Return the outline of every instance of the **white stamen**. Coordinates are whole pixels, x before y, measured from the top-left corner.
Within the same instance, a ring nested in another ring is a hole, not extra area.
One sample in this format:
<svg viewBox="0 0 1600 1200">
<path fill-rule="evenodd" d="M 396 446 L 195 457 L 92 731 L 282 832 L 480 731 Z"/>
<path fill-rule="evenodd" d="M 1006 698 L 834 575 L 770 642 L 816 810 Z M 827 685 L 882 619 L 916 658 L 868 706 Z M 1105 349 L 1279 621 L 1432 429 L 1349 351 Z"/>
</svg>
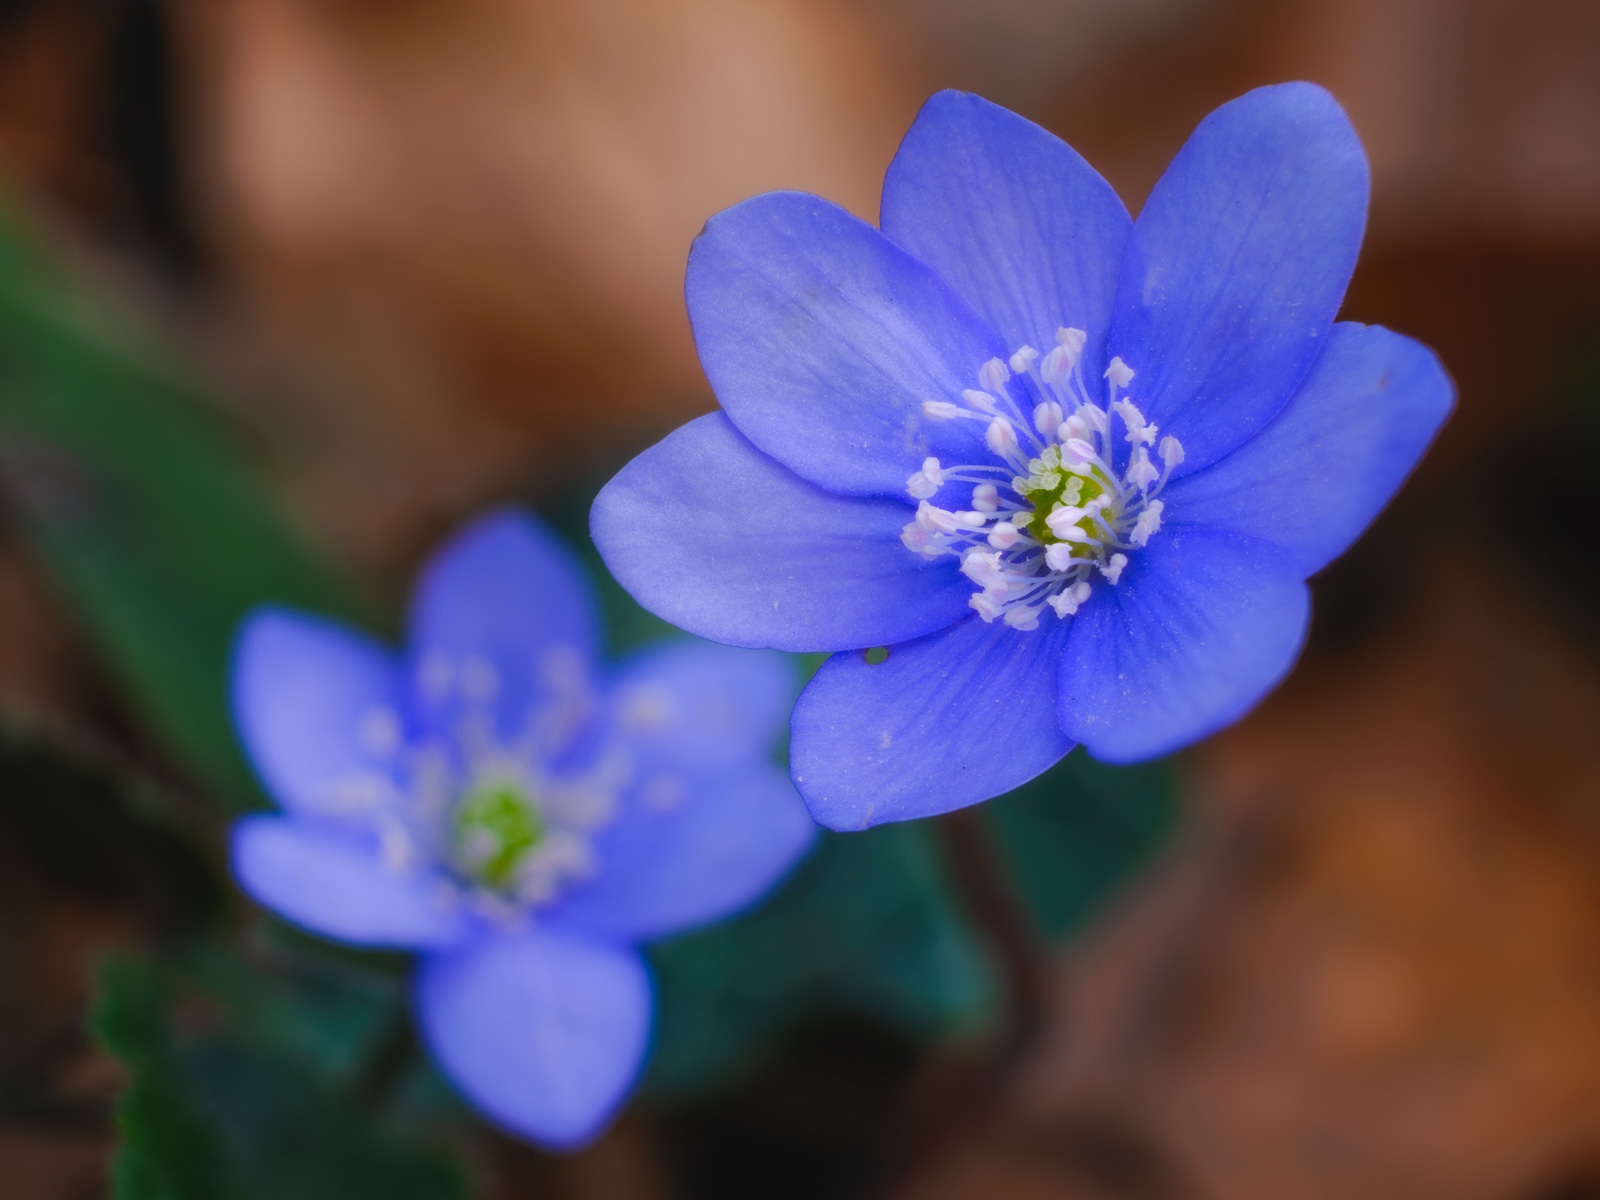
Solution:
<svg viewBox="0 0 1600 1200">
<path fill-rule="evenodd" d="M 931 419 L 942 421 L 958 418 L 964 415 L 964 410 L 959 406 L 946 401 L 924 401 L 921 406 L 923 414 Z"/>
<path fill-rule="evenodd" d="M 1049 599 L 1049 603 L 1059 617 L 1065 618 L 1076 614 L 1083 602 L 1087 600 L 1092 590 L 1086 582 L 1078 582 Z"/>
<path fill-rule="evenodd" d="M 1162 439 L 1159 448 L 1160 455 L 1169 470 L 1184 462 L 1185 455 L 1182 445 L 1175 437 L 1169 435 Z"/>
<path fill-rule="evenodd" d="M 982 529 L 987 522 L 986 514 L 975 511 L 959 511 L 954 514 L 957 521 L 963 526 L 970 529 Z"/>
<path fill-rule="evenodd" d="M 1081 353 L 1088 337 L 1084 330 L 1073 327 L 1062 327 L 1057 330 L 1055 337 L 1059 345 L 1070 350 L 1075 356 Z"/>
<path fill-rule="evenodd" d="M 1025 344 L 1010 356 L 1010 369 L 1017 374 L 1026 374 L 1033 362 L 1037 360 L 1039 356 L 1038 351 Z"/>
<path fill-rule="evenodd" d="M 1004 361 L 998 358 L 992 358 L 983 364 L 979 371 L 978 379 L 982 387 L 991 392 L 997 392 L 1001 390 L 1009 379 L 1011 373 Z"/>
<path fill-rule="evenodd" d="M 1164 509 L 1164 502 L 1158 499 L 1150 501 L 1139 517 L 1129 538 L 1133 545 L 1141 548 L 1147 545 L 1149 538 L 1161 529 L 1161 515 Z"/>
<path fill-rule="evenodd" d="M 1004 612 L 1003 607 L 988 596 L 987 592 L 978 592 L 969 598 L 969 606 L 976 610 L 982 619 L 987 623 L 991 623 Z"/>
<path fill-rule="evenodd" d="M 933 457 L 929 457 L 924 460 L 921 471 L 911 476 L 907 482 L 907 490 L 914 498 L 923 499 L 931 498 L 943 484 L 943 475 L 939 460 Z"/>
<path fill-rule="evenodd" d="M 1069 571 L 1077 566 L 1083 565 L 1086 560 L 1075 557 L 1072 553 L 1073 548 L 1070 544 L 1058 543 L 1048 547 L 1045 556 L 1047 565 L 1052 571 L 1061 572 Z"/>
<path fill-rule="evenodd" d="M 1016 433 L 1010 422 L 1004 416 L 997 416 L 990 422 L 986 434 L 986 443 L 991 450 L 1000 456 L 1005 457 L 1015 452 L 1018 444 Z"/>
<path fill-rule="evenodd" d="M 1125 364 L 1121 358 L 1118 356 L 1113 358 L 1104 373 L 1104 377 L 1116 388 L 1125 388 L 1135 375 L 1134 371 Z"/>
<path fill-rule="evenodd" d="M 1128 466 L 1125 477 L 1132 485 L 1144 491 L 1160 477 L 1160 472 L 1149 459 L 1148 451 L 1141 444 L 1138 448 L 1133 462 Z"/>
<path fill-rule="evenodd" d="M 1054 385 L 1071 375 L 1076 357 L 1064 346 L 1057 346 L 1046 354 L 1040 365 L 1040 378 L 1048 385 Z"/>
<path fill-rule="evenodd" d="M 1112 585 L 1116 585 L 1128 562 L 1127 556 L 1120 552 L 1112 555 L 1107 563 L 1101 564 L 1100 569 L 1102 573 Z"/>
<path fill-rule="evenodd" d="M 1053 401 L 1045 401 L 1036 406 L 1033 416 L 1033 423 L 1038 432 L 1048 438 L 1054 430 L 1058 429 L 1063 422 L 1063 413 L 1060 404 Z"/>
<path fill-rule="evenodd" d="M 987 537 L 988 544 L 999 550 L 1008 550 L 1018 542 L 1022 536 L 1016 526 L 1007 521 L 1001 521 L 992 528 Z"/>
<path fill-rule="evenodd" d="M 926 530 L 952 534 L 958 530 L 959 524 L 955 513 L 934 506 L 923 500 L 919 505 L 916 516 L 916 522 Z"/>
<path fill-rule="evenodd" d="M 1109 433 L 1109 418 L 1107 412 L 1096 404 L 1084 404 L 1075 415 L 1083 420 L 1097 433 Z"/>
<path fill-rule="evenodd" d="M 994 397 L 983 391 L 972 389 L 965 389 L 962 393 L 962 400 L 972 408 L 987 414 L 994 414 L 997 410 L 997 403 Z"/>
<path fill-rule="evenodd" d="M 1136 445 L 1154 443 L 1158 427 L 1153 424 L 1147 424 L 1141 412 L 1131 401 L 1122 400 L 1115 403 L 1112 407 L 1122 418 L 1127 430 L 1126 440 Z"/>
<path fill-rule="evenodd" d="M 1086 440 L 1093 435 L 1093 429 L 1084 419 L 1081 414 L 1074 414 L 1063 422 L 1057 429 L 1057 437 L 1062 443 L 1072 439 Z"/>
<path fill-rule="evenodd" d="M 1061 454 L 1063 464 L 1068 466 L 1090 464 L 1096 459 L 1097 455 L 1093 446 L 1085 440 L 1076 438 L 1071 438 L 1064 444 Z"/>
<path fill-rule="evenodd" d="M 1006 624 L 1021 631 L 1030 631 L 1038 628 L 1039 621 L 1039 609 L 1034 607 L 1012 607 L 1006 611 L 1003 618 Z"/>
<path fill-rule="evenodd" d="M 1070 539 L 1072 534 L 1078 535 L 1077 540 L 1083 540 L 1084 532 L 1077 524 L 1087 513 L 1087 508 L 1062 505 L 1046 516 L 1046 524 L 1055 536 L 1065 539 Z"/>
<path fill-rule="evenodd" d="M 993 484 L 985 483 L 974 487 L 972 495 L 972 508 L 981 512 L 992 513 L 999 509 L 997 488 Z"/>
</svg>

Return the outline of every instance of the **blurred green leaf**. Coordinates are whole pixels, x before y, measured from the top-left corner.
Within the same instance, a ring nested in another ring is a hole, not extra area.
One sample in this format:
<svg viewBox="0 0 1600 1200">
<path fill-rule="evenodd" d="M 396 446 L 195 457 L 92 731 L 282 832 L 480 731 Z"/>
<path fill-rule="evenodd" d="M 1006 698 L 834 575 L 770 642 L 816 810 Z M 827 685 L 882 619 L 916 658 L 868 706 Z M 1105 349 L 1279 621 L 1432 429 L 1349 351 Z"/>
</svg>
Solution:
<svg viewBox="0 0 1600 1200">
<path fill-rule="evenodd" d="M 465 1174 L 448 1159 L 378 1124 L 360 1105 L 351 1078 L 360 1055 L 315 1053 L 333 1027 L 354 1032 L 353 1045 L 370 1052 L 373 1032 L 394 1015 L 396 997 L 379 988 L 340 988 L 332 979 L 322 979 L 323 995 L 308 998 L 284 987 L 282 972 L 267 976 L 214 948 L 179 963 L 114 959 L 103 965 L 94 1026 L 101 1040 L 128 1068 L 130 1080 L 117 1111 L 121 1137 L 113 1173 L 116 1200 L 455 1200 L 466 1195 Z M 325 1026 L 308 1037 L 300 1025 Z"/>
<path fill-rule="evenodd" d="M 717 1082 L 748 1061 L 765 1041 L 802 1017 L 819 1012 L 859 1013 L 921 1040 L 982 1023 L 995 1000 L 994 983 L 978 943 L 952 900 L 938 844 L 925 823 L 887 826 L 857 834 L 824 834 L 818 848 L 771 900 L 741 918 L 652 946 L 659 998 L 656 1041 L 649 1084 L 660 1094 L 690 1093 Z"/>
<path fill-rule="evenodd" d="M 1179 792 L 1174 772 L 1168 761 L 1120 767 L 1099 763 L 1080 749 L 1034 781 L 983 806 L 982 813 L 1014 885 L 1044 937 L 1061 938 L 1075 931 L 1160 848 L 1173 826 L 1179 808 Z"/>
<path fill-rule="evenodd" d="M 337 613 L 349 608 L 338 587 L 288 532 L 259 491 L 249 465 L 193 381 L 128 321 L 114 314 L 35 245 L 0 206 L 0 486 L 87 629 L 96 637 L 144 716 L 221 793 L 242 806 L 256 794 L 230 728 L 226 681 L 230 642 L 242 613 L 269 599 Z"/>
</svg>

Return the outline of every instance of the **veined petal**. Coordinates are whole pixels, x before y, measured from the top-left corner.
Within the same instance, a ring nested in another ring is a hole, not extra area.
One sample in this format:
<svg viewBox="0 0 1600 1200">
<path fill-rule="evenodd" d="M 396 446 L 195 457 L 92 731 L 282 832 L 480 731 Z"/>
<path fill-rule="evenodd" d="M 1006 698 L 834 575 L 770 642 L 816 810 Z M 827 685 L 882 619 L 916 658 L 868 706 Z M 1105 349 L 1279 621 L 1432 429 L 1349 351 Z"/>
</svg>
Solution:
<svg viewBox="0 0 1600 1200">
<path fill-rule="evenodd" d="M 1057 724 L 1056 666 L 1071 626 L 1047 613 L 1039 629 L 1023 633 L 1001 623 L 985 624 L 975 615 L 945 631 L 890 648 L 888 659 L 871 665 L 860 652 L 831 657 L 799 698 L 792 721 L 791 763 L 795 782 L 816 820 L 833 829 L 846 830 L 939 814 L 1000 795 L 1039 775 L 1072 749 L 1074 743 Z"/>
<path fill-rule="evenodd" d="M 597 869 L 593 882 L 573 891 L 550 915 L 552 921 L 627 940 L 655 938 L 727 916 L 770 891 L 812 844 L 818 832 L 789 779 L 771 762 L 754 762 L 715 773 L 662 770 L 647 771 L 626 800 L 626 810 L 594 839 Z"/>
<path fill-rule="evenodd" d="M 1245 534 L 1274 542 L 1291 552 L 1302 575 L 1311 575 L 1347 549 L 1381 511 L 1417 463 L 1454 405 L 1454 387 L 1435 355 L 1425 346 L 1381 327 L 1342 323 L 1334 326 L 1323 353 L 1297 394 L 1264 432 L 1206 470 L 1173 483 L 1166 493 L 1169 528 L 1205 527 Z"/>
<path fill-rule="evenodd" d="M 1364 152 L 1342 109 L 1326 91 L 1312 84 L 1295 83 L 1257 89 L 1219 108 L 1204 120 L 1154 188 L 1128 243 L 1108 349 L 1137 371 L 1129 391 L 1148 419 L 1182 441 L 1187 457 L 1178 474 L 1196 473 L 1262 430 L 1291 397 L 1321 350 L 1352 273 L 1365 225 L 1370 180 Z"/>
<path fill-rule="evenodd" d="M 595 1137 L 619 1107 L 638 1076 L 648 1043 L 652 1004 L 649 977 L 637 951 L 565 931 L 534 927 L 516 935 L 491 937 L 425 960 L 415 979 L 415 997 L 422 1035 L 437 1063 L 478 1110 L 506 1129 L 552 1148 L 574 1148 Z"/>
<path fill-rule="evenodd" d="M 587 669 L 597 656 L 596 603 L 582 568 L 571 551 L 541 523 L 521 511 L 508 509 L 479 518 L 431 557 L 414 591 L 410 616 L 412 666 L 420 712 L 438 717 L 474 672 L 490 678 L 502 730 L 519 729 L 547 690 L 551 674 Z"/>
<path fill-rule="evenodd" d="M 685 640 L 652 646 L 624 663 L 615 677 L 610 696 L 611 719 L 632 750 L 648 762 L 699 770 L 710 770 L 768 760 L 784 727 L 798 690 L 793 663 L 780 653 Z"/>
<path fill-rule="evenodd" d="M 232 834 L 232 867 L 238 882 L 254 899 L 286 919 L 316 933 L 345 942 L 369 947 L 428 948 L 452 945 L 466 934 L 467 924 L 460 910 L 442 899 L 439 879 L 430 875 L 400 874 L 383 866 L 373 840 L 319 828 L 288 817 L 250 817 L 236 822 Z"/>
<path fill-rule="evenodd" d="M 686 299 L 701 363 L 722 407 L 745 438 L 802 477 L 837 494 L 904 495 L 907 477 L 930 455 L 955 463 L 984 461 L 982 422 L 929 420 L 922 412 L 923 401 L 957 401 L 964 389 L 975 388 L 980 365 L 1005 351 L 997 336 L 929 267 L 910 256 L 871 226 L 825 200 L 804 193 L 776 192 L 751 198 L 713 217 L 692 247 L 686 281 Z"/>
<path fill-rule="evenodd" d="M 870 646 L 917 637 L 961 618 L 971 591 L 953 557 L 928 562 L 905 548 L 899 537 L 913 510 L 900 501 L 836 496 L 805 481 L 751 445 L 722 413 L 713 413 L 690 422 L 630 462 L 598 495 L 590 518 L 594 541 L 613 575 L 644 607 L 691 633 L 732 645 L 808 652 Z"/>
<path fill-rule="evenodd" d="M 376 641 L 331 620 L 281 609 L 259 609 L 246 619 L 235 644 L 231 686 L 235 723 L 248 754 L 270 795 L 287 810 L 331 814 L 340 808 L 340 789 L 359 777 L 383 774 L 400 733 L 400 673 L 394 656 Z"/>
<path fill-rule="evenodd" d="M 1116 587 L 1099 586 L 1075 619 L 1060 665 L 1060 725 L 1097 758 L 1109 762 L 1133 762 L 1170 753 L 1223 728 L 1244 715 L 1290 670 L 1302 644 L 1309 615 L 1309 595 L 1291 555 L 1271 543 L 1238 535 L 1199 530 L 1165 531 L 1135 556 Z"/>
<path fill-rule="evenodd" d="M 1088 379 L 1099 379 L 1123 253 L 1132 223 L 1125 207 L 1109 184 L 1072 147 L 1034 123 L 976 96 L 948 89 L 933 96 L 924 106 L 890 166 L 884 184 L 881 224 L 889 238 L 935 269 L 999 333 L 1011 351 L 1029 344 L 1042 353 L 1054 347 L 1057 330 L 1066 325 L 1088 331 L 1083 363 Z"/>
</svg>

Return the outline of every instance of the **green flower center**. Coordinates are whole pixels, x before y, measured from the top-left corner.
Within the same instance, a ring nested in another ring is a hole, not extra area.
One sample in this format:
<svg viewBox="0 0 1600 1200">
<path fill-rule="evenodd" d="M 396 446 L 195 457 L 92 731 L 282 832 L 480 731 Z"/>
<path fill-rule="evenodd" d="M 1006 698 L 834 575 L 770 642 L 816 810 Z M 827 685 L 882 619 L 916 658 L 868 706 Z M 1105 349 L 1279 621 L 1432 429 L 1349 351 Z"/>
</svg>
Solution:
<svg viewBox="0 0 1600 1200">
<path fill-rule="evenodd" d="M 1049 546 L 1064 541 L 1046 524 L 1048 515 L 1060 507 L 1081 507 L 1110 490 L 1099 468 L 1093 467 L 1086 477 L 1062 469 L 1059 446 L 1051 445 L 1028 463 L 1028 476 L 1013 480 L 1013 488 L 1019 496 L 1033 507 L 1033 513 L 1025 517 L 1020 513 L 1017 520 L 1025 520 L 1027 532 L 1043 545 Z M 1091 537 L 1101 536 L 1095 517 L 1087 515 L 1075 524 Z M 1086 547 L 1071 552 L 1086 558 L 1092 556 L 1091 550 Z"/>
<path fill-rule="evenodd" d="M 492 888 L 503 889 L 515 883 L 519 867 L 544 839 L 546 828 L 537 801 L 515 782 L 498 779 L 476 782 L 460 799 L 453 815 L 452 836 L 457 864 L 469 877 Z"/>
</svg>

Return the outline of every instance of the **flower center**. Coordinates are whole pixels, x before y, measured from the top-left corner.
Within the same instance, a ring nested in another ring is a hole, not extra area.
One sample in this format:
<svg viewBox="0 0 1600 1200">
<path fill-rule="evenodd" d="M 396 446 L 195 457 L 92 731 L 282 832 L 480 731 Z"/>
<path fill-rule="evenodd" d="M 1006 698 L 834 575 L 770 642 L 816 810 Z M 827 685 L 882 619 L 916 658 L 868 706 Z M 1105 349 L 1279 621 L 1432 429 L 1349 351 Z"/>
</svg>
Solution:
<svg viewBox="0 0 1600 1200">
<path fill-rule="evenodd" d="M 473 784 L 460 799 L 453 815 L 451 833 L 452 848 L 457 865 L 467 877 L 495 889 L 506 889 L 517 881 L 519 869 L 545 838 L 546 824 L 536 799 L 514 781 L 490 779 Z"/>
<path fill-rule="evenodd" d="M 979 388 L 963 390 L 960 401 L 927 401 L 922 410 L 930 420 L 978 420 L 986 423 L 985 443 L 996 461 L 948 468 L 932 457 L 907 482 L 908 493 L 920 502 L 916 518 L 903 529 L 903 544 L 927 557 L 958 556 L 963 573 L 979 588 L 969 602 L 986 622 L 1000 618 L 1016 629 L 1035 629 L 1046 606 L 1062 619 L 1076 613 L 1099 579 L 1115 587 L 1129 561 L 1127 552 L 1143 547 L 1160 530 L 1165 503 L 1157 498 L 1175 466 L 1184 460 L 1182 445 L 1170 435 L 1159 442 L 1160 469 L 1150 458 L 1158 430 L 1123 393 L 1136 373 L 1116 357 L 1105 372 L 1104 406 L 1091 398 L 1080 367 L 1086 333 L 1063 327 L 1056 334 L 1057 345 L 1045 356 L 1025 345 L 1006 361 L 991 359 L 978 370 Z M 970 509 L 945 509 L 929 502 L 951 483 L 972 485 Z"/>
</svg>

